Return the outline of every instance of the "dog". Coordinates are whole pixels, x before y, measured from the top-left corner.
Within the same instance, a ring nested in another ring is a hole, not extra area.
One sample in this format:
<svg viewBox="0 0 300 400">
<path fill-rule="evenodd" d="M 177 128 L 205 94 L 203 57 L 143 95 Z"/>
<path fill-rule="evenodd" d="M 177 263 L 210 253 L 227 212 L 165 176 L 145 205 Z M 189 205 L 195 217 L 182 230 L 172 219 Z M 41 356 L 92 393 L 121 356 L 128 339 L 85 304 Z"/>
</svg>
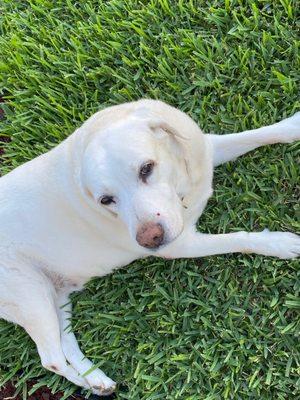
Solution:
<svg viewBox="0 0 300 400">
<path fill-rule="evenodd" d="M 212 193 L 213 168 L 261 146 L 276 143 L 290 143 L 300 139 L 300 113 L 272 125 L 240 133 L 220 135 L 204 134 L 193 120 L 186 114 L 161 101 L 145 99 L 110 107 L 96 113 L 63 142 L 50 151 L 17 168 L 0 179 L 0 317 L 22 326 L 35 342 L 43 367 L 98 395 L 107 395 L 115 391 L 116 383 L 99 369 L 94 369 L 91 361 L 84 357 L 69 326 L 71 312 L 70 293 L 81 289 L 90 278 L 103 276 L 137 259 L 153 255 L 166 258 L 199 257 L 236 252 L 253 253 L 288 259 L 297 257 L 300 252 L 300 237 L 292 233 L 263 231 L 259 232 L 239 232 L 223 234 L 208 234 L 197 232 L 195 225 Z"/>
</svg>

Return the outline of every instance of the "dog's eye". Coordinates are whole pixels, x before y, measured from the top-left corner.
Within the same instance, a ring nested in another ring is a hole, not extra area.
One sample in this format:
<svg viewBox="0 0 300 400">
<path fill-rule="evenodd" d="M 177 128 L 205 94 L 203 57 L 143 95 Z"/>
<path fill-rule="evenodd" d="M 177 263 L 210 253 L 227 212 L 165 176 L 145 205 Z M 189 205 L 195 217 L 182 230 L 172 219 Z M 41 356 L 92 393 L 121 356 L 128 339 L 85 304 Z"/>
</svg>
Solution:
<svg viewBox="0 0 300 400">
<path fill-rule="evenodd" d="M 100 203 L 103 205 L 109 205 L 113 203 L 115 203 L 113 196 L 109 196 L 105 195 L 106 196 L 102 196 L 100 199 Z"/>
<path fill-rule="evenodd" d="M 153 161 L 149 161 L 142 165 L 142 167 L 140 169 L 139 175 L 140 179 L 142 179 L 144 183 L 145 182 L 148 176 L 152 173 L 154 165 L 154 163 Z"/>
</svg>

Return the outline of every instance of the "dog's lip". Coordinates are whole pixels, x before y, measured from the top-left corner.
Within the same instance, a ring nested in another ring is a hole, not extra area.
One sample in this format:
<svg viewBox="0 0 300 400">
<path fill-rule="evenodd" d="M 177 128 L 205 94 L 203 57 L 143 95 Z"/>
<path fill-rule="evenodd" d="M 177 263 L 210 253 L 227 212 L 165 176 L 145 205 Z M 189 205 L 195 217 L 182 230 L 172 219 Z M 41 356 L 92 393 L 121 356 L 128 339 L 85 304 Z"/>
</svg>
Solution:
<svg viewBox="0 0 300 400">
<path fill-rule="evenodd" d="M 145 250 L 147 250 L 153 252 L 157 252 L 155 251 L 159 250 L 164 247 L 171 243 L 174 239 L 170 240 L 165 240 L 158 246 L 153 248 L 153 247 L 142 246 L 142 245 L 137 242 L 136 238 L 134 239 L 136 243 L 137 243 L 139 247 Z"/>
<path fill-rule="evenodd" d="M 154 248 L 152 247 L 143 246 L 139 245 L 140 246 L 143 248 L 153 252 L 157 252 L 155 251 L 159 250 L 164 247 L 170 243 L 172 242 L 170 241 L 166 241 L 168 242 L 164 242 L 162 243 L 158 246 Z"/>
</svg>

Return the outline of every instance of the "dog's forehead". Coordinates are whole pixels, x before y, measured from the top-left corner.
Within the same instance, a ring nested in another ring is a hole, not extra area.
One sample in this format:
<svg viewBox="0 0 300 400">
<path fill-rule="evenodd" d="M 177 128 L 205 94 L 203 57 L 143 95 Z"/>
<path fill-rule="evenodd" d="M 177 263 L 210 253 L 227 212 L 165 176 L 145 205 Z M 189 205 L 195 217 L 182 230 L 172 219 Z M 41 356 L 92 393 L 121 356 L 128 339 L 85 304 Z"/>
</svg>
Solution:
<svg viewBox="0 0 300 400">
<path fill-rule="evenodd" d="M 141 161 L 151 159 L 155 156 L 157 145 L 155 138 L 147 125 L 133 119 L 130 121 L 125 121 L 109 128 L 103 137 L 102 144 L 107 159 L 113 159 L 118 162 L 123 162 L 128 165 Z"/>
<path fill-rule="evenodd" d="M 105 139 L 107 143 L 113 142 L 115 139 L 118 143 L 121 140 L 127 140 L 131 139 L 136 140 L 143 140 L 151 137 L 151 131 L 148 125 L 143 121 L 136 118 L 131 117 L 112 125 L 108 128 L 105 135 Z"/>
</svg>

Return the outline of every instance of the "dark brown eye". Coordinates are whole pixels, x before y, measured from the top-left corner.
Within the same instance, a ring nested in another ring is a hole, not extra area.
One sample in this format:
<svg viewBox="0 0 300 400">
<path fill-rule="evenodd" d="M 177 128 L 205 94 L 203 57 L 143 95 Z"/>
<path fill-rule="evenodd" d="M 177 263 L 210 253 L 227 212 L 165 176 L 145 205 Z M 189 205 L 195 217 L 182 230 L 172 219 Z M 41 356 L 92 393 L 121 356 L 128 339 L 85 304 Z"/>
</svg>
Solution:
<svg viewBox="0 0 300 400">
<path fill-rule="evenodd" d="M 115 203 L 113 196 L 102 196 L 100 199 L 100 203 L 103 205 L 109 205 L 113 203 Z"/>
<path fill-rule="evenodd" d="M 154 164 L 154 162 L 152 161 L 150 161 L 144 164 L 143 164 L 140 170 L 139 175 L 140 179 L 142 179 L 144 183 L 149 175 L 150 176 L 153 170 Z"/>
</svg>

